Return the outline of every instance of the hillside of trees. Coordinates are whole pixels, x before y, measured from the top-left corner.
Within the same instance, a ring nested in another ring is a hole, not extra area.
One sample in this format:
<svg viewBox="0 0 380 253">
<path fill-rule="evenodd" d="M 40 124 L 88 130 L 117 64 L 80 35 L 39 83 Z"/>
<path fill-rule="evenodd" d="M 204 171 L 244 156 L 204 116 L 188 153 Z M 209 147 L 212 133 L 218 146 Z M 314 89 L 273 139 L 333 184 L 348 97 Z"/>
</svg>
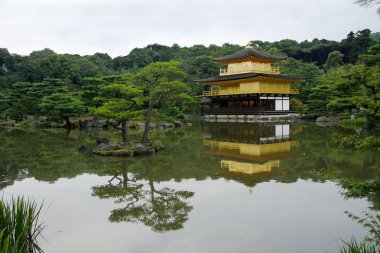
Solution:
<svg viewBox="0 0 380 253">
<path fill-rule="evenodd" d="M 0 118 L 20 121 L 32 117 L 45 117 L 51 121 L 64 121 L 67 117 L 94 114 L 111 99 L 119 99 L 117 94 L 109 95 L 110 85 L 123 85 L 141 90 L 140 96 L 146 96 L 148 90 L 136 79 L 151 63 L 164 62 L 172 62 L 182 74 L 175 80 L 186 85 L 181 91 L 185 95 L 180 99 L 173 100 L 165 105 L 160 102 L 153 109 L 156 116 L 178 119 L 187 114 L 199 113 L 197 104 L 201 93 L 209 87 L 197 84 L 193 80 L 210 77 L 218 74 L 221 66 L 214 63 L 213 58 L 230 54 L 242 49 L 244 46 L 225 43 L 221 46 L 213 45 L 196 45 L 189 47 L 182 47 L 176 44 L 170 47 L 157 44 L 152 44 L 142 48 L 135 48 L 127 55 L 113 58 L 105 53 L 81 56 L 76 54 L 58 54 L 49 49 L 35 51 L 27 56 L 13 54 L 4 48 L 0 48 Z M 304 76 L 306 81 L 294 87 L 300 89 L 300 95 L 293 100 L 293 109 L 310 117 L 317 117 L 323 115 L 342 115 L 347 118 L 353 111 L 362 113 L 371 122 L 376 122 L 380 117 L 380 98 L 379 94 L 380 84 L 380 33 L 372 33 L 367 29 L 348 33 L 346 38 L 339 42 L 325 39 L 317 39 L 299 42 L 289 39 L 272 42 L 256 40 L 252 42 L 258 50 L 288 57 L 287 61 L 278 63 L 282 74 Z M 140 107 L 136 111 L 148 108 L 148 100 L 136 102 Z"/>
</svg>

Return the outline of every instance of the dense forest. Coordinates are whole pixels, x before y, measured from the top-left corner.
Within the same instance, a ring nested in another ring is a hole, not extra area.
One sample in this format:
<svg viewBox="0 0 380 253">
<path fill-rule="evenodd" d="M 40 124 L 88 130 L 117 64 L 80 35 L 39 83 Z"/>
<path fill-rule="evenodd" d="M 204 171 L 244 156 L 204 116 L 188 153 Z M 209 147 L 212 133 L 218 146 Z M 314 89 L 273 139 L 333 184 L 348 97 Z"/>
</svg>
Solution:
<svg viewBox="0 0 380 253">
<path fill-rule="evenodd" d="M 0 118 L 21 121 L 33 118 L 38 118 L 50 122 L 64 121 L 73 116 L 90 115 L 102 115 L 115 119 L 117 123 L 138 117 L 150 110 L 152 118 L 177 119 L 182 118 L 187 114 L 195 114 L 199 112 L 198 102 L 202 91 L 210 88 L 197 84 L 194 80 L 218 75 L 220 66 L 214 62 L 213 58 L 230 54 L 244 47 L 226 43 L 221 46 L 213 45 L 196 45 L 189 47 L 182 47 L 176 44 L 170 47 L 157 44 L 152 44 L 142 48 L 135 48 L 127 55 L 113 58 L 105 53 L 81 56 L 76 54 L 58 54 L 49 49 L 35 51 L 27 56 L 13 54 L 4 48 L 0 48 Z M 300 95 L 293 99 L 293 109 L 309 117 L 317 117 L 323 115 L 332 115 L 349 118 L 352 113 L 360 114 L 372 125 L 380 118 L 380 33 L 372 33 L 367 29 L 348 33 L 346 38 L 339 42 L 325 39 L 298 42 L 289 38 L 275 42 L 251 41 L 258 50 L 281 56 L 288 56 L 287 61 L 277 63 L 283 75 L 306 76 L 306 81 L 294 87 L 300 89 Z M 153 77 L 162 66 L 166 71 L 155 87 L 146 80 Z M 163 93 L 163 84 L 171 88 Z M 120 113 L 127 109 L 131 109 L 128 115 Z M 180 95 L 175 99 L 170 94 Z M 135 99 L 139 97 L 147 99 Z"/>
</svg>

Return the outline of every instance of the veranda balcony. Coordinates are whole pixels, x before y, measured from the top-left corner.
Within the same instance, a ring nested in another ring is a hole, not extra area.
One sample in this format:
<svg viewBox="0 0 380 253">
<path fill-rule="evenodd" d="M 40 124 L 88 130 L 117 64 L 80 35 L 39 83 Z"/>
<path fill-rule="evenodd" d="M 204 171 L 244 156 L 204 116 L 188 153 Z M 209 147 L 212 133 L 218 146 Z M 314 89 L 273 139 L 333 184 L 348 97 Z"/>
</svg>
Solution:
<svg viewBox="0 0 380 253">
<path fill-rule="evenodd" d="M 229 95 L 250 94 L 290 94 L 294 95 L 299 94 L 299 90 L 298 89 L 278 88 L 259 88 L 258 90 L 252 91 L 243 91 L 239 89 L 235 89 L 221 90 L 223 91 L 217 90 L 205 91 L 203 92 L 203 96 L 224 96 Z"/>
<path fill-rule="evenodd" d="M 248 73 L 252 72 L 259 73 L 276 74 L 280 74 L 280 71 L 278 67 L 273 68 L 275 67 L 260 66 L 261 65 L 257 66 L 250 65 L 246 66 L 237 66 L 226 68 L 221 68 L 220 71 L 220 76 L 230 75 L 237 74 Z"/>
</svg>

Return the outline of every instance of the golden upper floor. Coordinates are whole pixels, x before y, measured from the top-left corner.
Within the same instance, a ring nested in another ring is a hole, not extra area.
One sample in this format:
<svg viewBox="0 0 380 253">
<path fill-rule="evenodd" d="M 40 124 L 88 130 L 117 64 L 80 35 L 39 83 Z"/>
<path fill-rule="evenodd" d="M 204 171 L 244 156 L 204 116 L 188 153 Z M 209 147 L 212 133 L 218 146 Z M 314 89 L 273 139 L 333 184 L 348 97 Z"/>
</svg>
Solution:
<svg viewBox="0 0 380 253">
<path fill-rule="evenodd" d="M 221 76 L 238 74 L 247 73 L 261 73 L 276 74 L 280 74 L 280 72 L 279 67 L 272 67 L 271 63 L 254 62 L 249 61 L 245 62 L 233 63 L 228 64 L 228 68 L 220 68 L 220 72 L 219 75 Z"/>
<path fill-rule="evenodd" d="M 239 74 L 244 73 L 261 73 L 276 74 L 280 74 L 279 67 L 272 67 L 272 63 L 284 60 L 286 57 L 281 57 L 258 51 L 259 50 L 254 49 L 251 43 L 250 43 L 242 50 L 226 56 L 213 59 L 217 62 L 225 64 L 229 64 L 227 68 L 220 68 L 220 76 L 227 75 Z"/>
</svg>

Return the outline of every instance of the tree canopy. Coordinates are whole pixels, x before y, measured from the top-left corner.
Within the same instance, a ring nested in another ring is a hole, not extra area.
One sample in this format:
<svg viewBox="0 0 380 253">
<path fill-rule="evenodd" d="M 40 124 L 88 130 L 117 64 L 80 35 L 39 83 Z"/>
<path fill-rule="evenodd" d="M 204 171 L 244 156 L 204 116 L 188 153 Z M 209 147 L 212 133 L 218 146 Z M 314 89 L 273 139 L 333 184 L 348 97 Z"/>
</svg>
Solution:
<svg viewBox="0 0 380 253">
<path fill-rule="evenodd" d="M 198 113 L 199 109 L 196 105 L 205 87 L 193 81 L 197 79 L 211 77 L 218 74 L 220 67 L 212 60 L 217 57 L 227 55 L 242 49 L 242 46 L 226 43 L 222 45 L 194 45 L 190 47 L 182 47 L 176 44 L 169 46 L 150 44 L 143 48 L 135 48 L 128 55 L 111 58 L 107 53 L 98 53 L 84 56 L 68 54 L 59 54 L 49 49 L 37 50 L 26 56 L 13 54 L 4 48 L 0 48 L 0 118 L 22 120 L 32 117 L 46 117 L 57 120 L 47 109 L 49 104 L 54 105 L 52 99 L 59 99 L 63 102 L 81 105 L 74 115 L 95 113 L 120 122 L 120 118 L 134 118 L 132 111 L 140 111 L 139 116 L 146 117 L 147 125 L 152 120 L 171 120 L 183 118 L 185 114 Z M 368 28 L 354 32 L 350 31 L 342 41 L 319 39 L 299 41 L 288 39 L 273 42 L 254 40 L 253 43 L 258 50 L 282 56 L 287 56 L 287 60 L 276 64 L 284 75 L 305 76 L 305 82 L 293 85 L 300 91 L 300 95 L 292 101 L 295 109 L 311 117 L 348 112 L 354 109 L 364 111 L 370 118 L 378 116 L 378 74 L 380 49 L 378 33 L 372 34 Z M 120 113 L 129 106 L 128 92 L 135 95 L 138 106 L 127 113 Z M 116 93 L 108 92 L 111 87 L 119 89 Z M 144 133 L 144 139 L 148 140 L 148 133 Z M 122 89 L 128 89 L 123 94 Z M 135 89 L 140 90 L 138 95 Z"/>
</svg>

